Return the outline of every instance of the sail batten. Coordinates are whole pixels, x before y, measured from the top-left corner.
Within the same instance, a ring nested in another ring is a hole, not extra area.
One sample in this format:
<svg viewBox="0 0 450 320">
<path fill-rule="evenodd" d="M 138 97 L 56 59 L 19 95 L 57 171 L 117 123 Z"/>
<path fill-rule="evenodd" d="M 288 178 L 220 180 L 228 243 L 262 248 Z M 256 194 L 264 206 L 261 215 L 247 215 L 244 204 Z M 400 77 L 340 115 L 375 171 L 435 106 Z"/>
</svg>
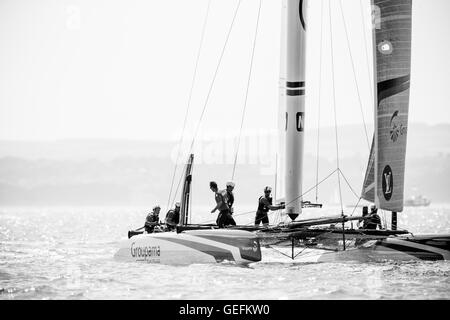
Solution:
<svg viewBox="0 0 450 320">
<path fill-rule="evenodd" d="M 411 60 L 412 0 L 372 0 L 374 16 L 374 52 L 376 76 L 375 127 L 375 134 L 363 187 L 362 198 L 376 203 L 382 209 L 397 212 L 403 212 L 404 190 L 405 164 L 408 124 Z M 373 189 L 368 187 L 374 185 Z"/>
</svg>

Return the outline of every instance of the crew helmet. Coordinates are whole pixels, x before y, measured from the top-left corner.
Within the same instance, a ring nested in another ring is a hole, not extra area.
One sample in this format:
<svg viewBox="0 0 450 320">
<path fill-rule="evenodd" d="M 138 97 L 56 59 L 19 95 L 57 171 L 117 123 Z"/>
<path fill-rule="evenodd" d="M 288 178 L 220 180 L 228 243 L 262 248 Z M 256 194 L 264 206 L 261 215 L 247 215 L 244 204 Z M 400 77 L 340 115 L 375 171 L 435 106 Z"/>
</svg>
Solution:
<svg viewBox="0 0 450 320">
<path fill-rule="evenodd" d="M 159 211 L 161 208 L 159 205 L 157 205 L 153 207 L 153 211 L 155 214 L 159 214 Z M 157 210 L 158 208 L 159 210 Z"/>
</svg>

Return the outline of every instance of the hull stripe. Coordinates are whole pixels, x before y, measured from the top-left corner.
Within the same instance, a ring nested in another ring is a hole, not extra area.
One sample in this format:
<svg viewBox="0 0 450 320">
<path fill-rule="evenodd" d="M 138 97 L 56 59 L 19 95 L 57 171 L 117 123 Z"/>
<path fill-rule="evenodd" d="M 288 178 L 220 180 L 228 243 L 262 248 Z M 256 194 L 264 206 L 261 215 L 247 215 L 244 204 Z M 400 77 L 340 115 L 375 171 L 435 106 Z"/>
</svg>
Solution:
<svg viewBox="0 0 450 320">
<path fill-rule="evenodd" d="M 432 261 L 441 260 L 445 260 L 442 254 L 427 250 L 416 248 L 418 247 L 413 247 L 396 243 L 389 243 L 383 241 L 377 245 L 383 247 L 394 250 L 402 252 L 402 253 L 410 255 L 422 260 L 428 260 Z"/>
<path fill-rule="evenodd" d="M 222 248 L 209 245 L 187 240 L 182 239 L 166 238 L 160 240 L 162 240 L 171 242 L 179 244 L 204 253 L 213 256 L 217 262 L 221 262 L 225 260 L 231 261 L 235 261 L 232 253 L 228 250 Z"/>
<path fill-rule="evenodd" d="M 210 235 L 197 235 L 199 237 L 229 245 L 239 248 L 240 253 L 242 258 L 247 260 L 254 261 L 261 261 L 261 252 L 259 246 L 258 240 L 256 239 L 229 238 L 221 237 Z M 248 249 L 244 251 L 242 247 L 246 246 Z M 243 245 L 244 241 L 248 243 Z"/>
</svg>

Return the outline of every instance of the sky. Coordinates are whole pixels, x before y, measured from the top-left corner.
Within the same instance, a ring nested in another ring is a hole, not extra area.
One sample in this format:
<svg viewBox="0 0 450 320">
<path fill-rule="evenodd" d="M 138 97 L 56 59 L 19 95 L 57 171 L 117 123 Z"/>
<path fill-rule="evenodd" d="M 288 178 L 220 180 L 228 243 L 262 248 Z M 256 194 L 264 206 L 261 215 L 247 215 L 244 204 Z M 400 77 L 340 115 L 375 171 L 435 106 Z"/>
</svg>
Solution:
<svg viewBox="0 0 450 320">
<path fill-rule="evenodd" d="M 66 1 L 0 0 L 0 139 L 18 140 L 99 139 L 177 139 L 182 131 L 206 12 L 210 1 L 210 8 L 187 120 L 186 132 L 192 134 L 198 129 L 199 135 L 235 135 L 239 132 L 250 65 L 259 0 L 242 0 L 201 123 L 200 117 L 238 0 L 149 1 L 139 0 L 74 0 Z M 450 123 L 448 88 L 450 37 L 449 0 L 413 0 L 413 46 L 410 121 L 431 124 Z M 353 74 L 346 34 L 338 1 L 331 1 L 331 29 L 333 33 L 336 85 L 337 118 L 339 125 L 372 123 L 373 113 L 370 55 L 369 2 L 365 0 L 343 0 L 342 5 L 356 75 Z M 262 0 L 261 11 L 244 123 L 245 133 L 261 130 L 272 131 L 277 129 L 278 90 L 280 55 L 280 0 Z M 332 103 L 332 84 L 329 12 L 329 0 L 310 2 L 307 21 L 309 26 L 307 62 L 307 130 L 320 126 L 331 126 L 334 122 Z M 322 56 L 319 52 L 323 16 Z M 319 85 L 319 70 L 322 70 L 322 86 Z M 360 105 L 355 79 L 361 96 Z M 320 124 L 319 119 L 319 87 L 320 91 Z"/>
</svg>

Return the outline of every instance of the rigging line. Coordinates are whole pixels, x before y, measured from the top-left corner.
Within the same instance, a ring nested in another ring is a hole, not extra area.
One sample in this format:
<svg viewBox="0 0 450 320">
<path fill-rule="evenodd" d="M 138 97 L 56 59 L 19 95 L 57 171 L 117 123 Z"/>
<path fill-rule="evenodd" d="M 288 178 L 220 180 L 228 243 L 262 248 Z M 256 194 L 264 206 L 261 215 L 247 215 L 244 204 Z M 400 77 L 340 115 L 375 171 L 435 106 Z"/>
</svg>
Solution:
<svg viewBox="0 0 450 320">
<path fill-rule="evenodd" d="M 280 250 L 279 250 L 272 246 L 269 246 L 269 248 L 278 253 L 286 257 L 287 257 L 292 260 L 292 257 L 291 256 L 284 253 Z"/>
<path fill-rule="evenodd" d="M 362 198 L 359 198 L 357 203 L 353 209 L 352 214 L 351 212 L 350 217 L 352 217 L 358 207 L 359 203 L 361 202 Z M 359 225 L 359 222 L 358 223 Z"/>
<path fill-rule="evenodd" d="M 240 146 L 241 138 L 245 116 L 248 98 L 248 96 L 250 84 L 253 68 L 254 57 L 259 26 L 261 8 L 262 0 L 259 0 L 259 5 L 257 18 L 254 37 L 251 59 L 251 60 L 248 77 L 246 90 L 244 106 L 241 120 L 241 124 L 238 138 L 238 142 L 236 151 L 235 155 L 233 168 L 231 180 L 234 180 L 237 161 Z"/>
<path fill-rule="evenodd" d="M 210 96 L 216 80 L 222 61 L 228 43 L 234 24 L 235 20 L 241 4 L 242 0 L 239 0 L 236 8 L 234 14 L 233 19 L 230 25 L 225 42 L 221 52 L 217 66 L 215 70 L 211 84 L 205 101 L 200 118 L 196 127 L 192 141 L 190 146 L 189 153 L 191 153 L 193 149 L 195 141 L 197 135 L 203 118 L 209 102 Z M 176 198 L 181 181 L 181 179 L 174 194 Z"/>
<path fill-rule="evenodd" d="M 306 246 L 302 249 L 304 250 L 302 250 L 296 254 L 293 258 L 294 261 L 298 256 L 299 256 L 307 249 L 309 248 Z M 302 256 L 304 256 L 303 254 Z"/>
<path fill-rule="evenodd" d="M 341 169 L 339 169 L 339 170 L 342 175 L 342 176 L 350 189 L 357 199 L 360 199 L 360 195 L 359 197 L 352 187 L 346 178 Z"/>
<path fill-rule="evenodd" d="M 352 67 L 354 79 L 357 91 L 357 94 L 359 102 L 362 119 L 363 121 L 366 138 L 366 141 L 370 152 L 370 145 L 365 118 L 364 115 L 362 102 L 359 85 L 357 79 L 356 74 L 355 63 L 353 57 L 352 51 L 351 50 L 349 36 L 342 5 L 342 0 L 339 1 L 339 2 L 342 19 L 346 36 L 348 52 L 352 63 Z"/>
<path fill-rule="evenodd" d="M 319 157 L 320 135 L 320 118 L 321 101 L 322 79 L 322 71 L 323 49 L 323 21 L 324 23 L 323 14 L 323 0 L 321 0 L 321 15 L 320 48 L 320 54 L 319 77 L 319 90 L 318 113 L 318 118 L 317 141 L 317 152 L 316 175 L 316 190 L 315 199 L 317 203 L 318 201 L 318 186 L 319 164 Z"/>
<path fill-rule="evenodd" d="M 254 215 L 255 211 L 248 211 L 250 212 L 246 212 L 237 214 L 234 214 L 231 216 L 236 217 L 246 215 L 253 213 Z M 204 223 L 203 224 L 211 222 L 215 222 L 217 220 L 208 220 L 206 221 L 201 223 L 201 224 Z"/>
<path fill-rule="evenodd" d="M 267 214 L 268 216 L 270 215 L 274 215 L 274 214 L 276 215 L 273 220 L 275 221 L 272 223 L 276 224 L 277 215 L 279 210 L 275 211 L 277 212 L 272 211 L 271 213 L 270 210 Z M 254 223 L 254 221 L 252 221 L 246 224 L 244 225 L 246 226 L 253 225 Z M 253 213 L 255 213 L 255 211 L 250 212 Z"/>
<path fill-rule="evenodd" d="M 362 4 L 363 0 L 360 0 L 360 6 L 361 16 L 363 31 L 364 40 L 365 52 L 366 61 L 367 71 L 369 78 L 369 87 L 371 95 L 372 100 L 370 101 L 374 101 L 374 97 L 373 96 L 374 94 L 373 89 L 374 89 L 372 85 L 373 81 L 370 70 L 369 53 L 367 42 L 367 38 L 366 34 L 367 28 L 365 21 L 364 9 Z"/>
<path fill-rule="evenodd" d="M 305 192 L 294 199 L 290 202 L 285 204 L 285 206 L 286 206 L 294 202 L 298 199 L 304 196 L 314 189 L 317 186 L 313 186 Z M 325 178 L 321 181 L 320 180 L 319 185 L 321 184 L 328 179 L 335 173 L 339 170 L 337 169 L 336 169 L 332 172 Z"/>
<path fill-rule="evenodd" d="M 275 158 L 275 171 L 274 192 L 274 198 L 276 201 L 277 197 L 277 192 L 278 176 L 278 153 L 276 153 Z"/>
<path fill-rule="evenodd" d="M 204 21 L 203 24 L 200 43 L 199 48 L 197 54 L 191 86 L 188 99 L 187 108 L 185 114 L 183 126 L 179 141 L 175 166 L 172 178 L 171 186 L 167 206 L 167 210 L 169 210 L 169 207 L 177 170 L 178 168 L 178 162 L 181 155 L 180 154 L 181 147 L 183 140 L 186 127 L 187 121 L 188 116 L 191 105 L 193 90 L 196 82 L 199 62 L 203 46 L 205 33 L 210 11 L 211 0 L 209 0 Z"/>
<path fill-rule="evenodd" d="M 215 70 L 211 84 L 203 107 L 201 115 L 196 128 L 190 148 L 192 151 L 195 141 L 197 135 L 203 118 L 209 102 L 210 96 L 212 92 L 215 83 L 223 58 L 231 33 L 232 32 L 236 17 L 240 7 L 242 0 L 239 0 L 239 1 L 235 10 L 234 14 L 233 19 L 229 28 L 224 45 L 221 52 L 217 66 Z"/>
<path fill-rule="evenodd" d="M 334 117 L 335 129 L 336 149 L 336 153 L 337 171 L 340 167 L 339 160 L 339 147 L 338 138 L 337 121 L 336 100 L 335 79 L 334 58 L 333 35 L 332 21 L 331 10 L 331 0 L 329 0 L 329 21 L 331 48 L 332 77 L 333 97 Z M 340 173 L 338 170 L 338 182 L 340 201 L 342 216 L 343 214 L 343 207 L 342 194 L 340 178 Z"/>
<path fill-rule="evenodd" d="M 193 194 L 193 190 L 192 177 L 191 179 L 190 185 L 189 202 L 189 221 L 190 225 L 192 221 L 192 212 Z M 193 164 L 191 167 L 191 177 L 194 176 L 194 170 L 195 166 Z"/>
</svg>

